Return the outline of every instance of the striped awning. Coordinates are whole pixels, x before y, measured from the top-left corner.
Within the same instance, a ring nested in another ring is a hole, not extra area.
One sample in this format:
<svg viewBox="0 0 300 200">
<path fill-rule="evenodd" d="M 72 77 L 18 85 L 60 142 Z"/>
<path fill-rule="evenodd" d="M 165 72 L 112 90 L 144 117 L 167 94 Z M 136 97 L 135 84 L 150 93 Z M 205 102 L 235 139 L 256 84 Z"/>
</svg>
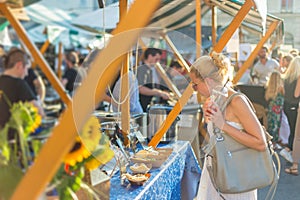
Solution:
<svg viewBox="0 0 300 200">
<path fill-rule="evenodd" d="M 151 27 L 157 27 L 175 30 L 195 23 L 196 18 L 195 9 L 195 0 L 164 0 L 160 8 L 156 11 L 149 25 Z M 241 1 L 233 0 L 211 0 L 211 5 L 216 6 L 220 10 L 225 13 L 233 17 L 238 13 L 243 4 Z M 252 8 L 246 16 L 244 20 L 242 25 L 251 28 L 259 33 L 263 33 L 262 19 L 260 13 Z M 277 31 L 277 33 L 281 38 L 283 35 L 283 20 L 270 14 L 267 14 L 266 29 L 275 21 L 281 21 L 280 26 Z M 201 12 L 203 17 L 210 9 L 210 5 L 203 3 L 201 5 Z"/>
</svg>

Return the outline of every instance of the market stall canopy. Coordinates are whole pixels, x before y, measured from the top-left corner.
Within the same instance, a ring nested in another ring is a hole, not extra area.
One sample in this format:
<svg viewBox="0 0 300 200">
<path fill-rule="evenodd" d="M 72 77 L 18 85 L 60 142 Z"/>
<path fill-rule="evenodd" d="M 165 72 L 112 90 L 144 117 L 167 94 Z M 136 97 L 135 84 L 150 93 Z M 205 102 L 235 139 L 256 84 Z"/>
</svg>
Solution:
<svg viewBox="0 0 300 200">
<path fill-rule="evenodd" d="M 36 23 L 35 27 L 28 29 L 29 36 L 33 41 L 38 42 L 42 42 L 48 39 L 51 43 L 55 43 L 60 40 L 66 46 L 72 45 L 75 46 L 85 46 L 89 45 L 90 41 L 101 37 L 102 33 L 98 31 L 93 30 L 93 31 L 82 29 L 71 24 L 72 21 L 75 16 L 66 12 L 66 11 L 53 7 L 46 6 L 41 3 L 37 3 L 26 7 L 25 9 L 28 15 L 32 21 Z"/>
<path fill-rule="evenodd" d="M 148 27 L 152 27 L 161 28 L 169 30 L 176 30 L 186 26 L 189 26 L 195 23 L 196 19 L 195 4 L 195 0 L 164 0 L 161 4 L 159 9 L 153 15 Z M 75 25 L 82 27 L 87 27 L 92 28 L 97 30 L 101 30 L 105 29 L 110 30 L 114 29 L 119 21 L 119 4 L 118 2 L 105 7 L 107 8 L 98 9 L 90 13 L 85 14 L 75 18 L 72 22 Z M 203 2 L 201 5 L 201 12 L 203 17 L 209 10 L 211 6 L 215 6 L 221 11 L 230 15 L 234 17 L 240 9 L 243 4 L 243 1 L 233 0 L 211 0 L 209 5 Z M 243 22 L 243 26 L 252 27 L 256 31 L 262 33 L 263 31 L 262 17 L 260 12 L 252 8 L 248 14 L 245 18 Z M 271 23 L 275 21 L 279 21 L 283 22 L 283 20 L 272 15 L 266 13 L 266 28 L 267 30 Z M 283 34 L 283 23 L 279 23 L 281 24 L 277 31 L 277 35 L 282 38 Z M 261 1 L 254 1 L 257 7 L 263 7 L 263 5 L 258 5 Z"/>
<path fill-rule="evenodd" d="M 263 27 L 261 14 L 253 8 L 248 12 L 242 23 L 242 27 L 246 28 L 246 29 L 254 31 L 254 32 L 263 34 L 264 32 L 264 27 Z M 226 0 L 228 1 L 220 0 L 211 0 L 211 5 L 217 6 L 219 10 L 232 16 L 233 17 L 235 17 L 243 5 L 244 4 L 240 1 L 236 0 Z M 270 14 L 266 14 L 266 25 L 265 29 L 268 30 L 272 23 L 277 21 L 281 22 L 276 30 L 276 36 L 279 42 L 283 39 L 284 27 L 283 19 L 281 19 Z M 255 1 L 256 5 L 260 1 Z"/>
</svg>

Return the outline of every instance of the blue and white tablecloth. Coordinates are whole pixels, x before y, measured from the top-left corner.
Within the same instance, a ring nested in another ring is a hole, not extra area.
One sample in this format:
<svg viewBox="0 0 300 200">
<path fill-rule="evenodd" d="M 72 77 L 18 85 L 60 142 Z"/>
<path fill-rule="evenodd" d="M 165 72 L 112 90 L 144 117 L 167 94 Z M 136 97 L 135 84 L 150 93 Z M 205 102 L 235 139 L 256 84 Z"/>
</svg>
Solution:
<svg viewBox="0 0 300 200">
<path fill-rule="evenodd" d="M 164 146 L 160 145 L 159 147 L 167 147 L 173 148 L 173 152 L 160 168 L 154 168 L 150 170 L 151 178 L 142 186 L 131 186 L 133 185 L 122 186 L 120 183 L 120 174 L 116 173 L 110 180 L 110 199 L 114 200 L 139 199 L 152 200 L 150 199 L 157 200 L 157 199 L 164 200 L 170 199 L 174 200 L 187 199 L 192 199 L 196 194 L 201 173 L 201 170 L 198 163 L 191 146 L 188 141 L 177 141 Z"/>
</svg>

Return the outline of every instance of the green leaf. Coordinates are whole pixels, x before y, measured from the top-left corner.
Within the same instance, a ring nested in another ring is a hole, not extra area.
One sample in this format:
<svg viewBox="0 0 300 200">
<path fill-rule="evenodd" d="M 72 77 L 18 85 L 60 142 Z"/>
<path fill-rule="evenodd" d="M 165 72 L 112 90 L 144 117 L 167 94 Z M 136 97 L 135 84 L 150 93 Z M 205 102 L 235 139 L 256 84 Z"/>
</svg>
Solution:
<svg viewBox="0 0 300 200">
<path fill-rule="evenodd" d="M 23 175 L 21 169 L 16 166 L 12 165 L 8 165 L 6 166 L 0 166 L 0 199 L 10 199 L 10 198 L 19 182 L 22 179 Z"/>
</svg>

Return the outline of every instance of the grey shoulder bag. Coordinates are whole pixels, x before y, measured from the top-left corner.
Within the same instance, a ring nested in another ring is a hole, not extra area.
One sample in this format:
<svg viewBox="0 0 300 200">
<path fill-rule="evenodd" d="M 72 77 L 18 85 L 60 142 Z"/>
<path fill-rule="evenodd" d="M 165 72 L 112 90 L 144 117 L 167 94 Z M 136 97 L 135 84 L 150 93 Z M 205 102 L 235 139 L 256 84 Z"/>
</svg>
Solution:
<svg viewBox="0 0 300 200">
<path fill-rule="evenodd" d="M 272 148 L 269 142 L 271 137 L 263 127 L 268 144 L 266 150 L 261 152 L 248 147 L 240 143 L 224 132 L 217 128 L 214 128 L 214 134 L 216 134 L 216 142 L 208 156 L 210 156 L 212 161 L 207 167 L 212 183 L 222 198 L 224 198 L 220 193 L 241 193 L 265 187 L 271 185 L 270 189 L 267 195 L 266 199 L 273 199 L 279 178 L 276 167 L 271 157 L 275 154 L 278 164 L 279 169 L 280 167 L 280 162 L 277 153 Z M 242 95 L 246 97 L 252 107 L 252 104 L 244 94 L 236 93 L 229 97 L 222 107 L 222 113 L 235 95 Z"/>
</svg>

